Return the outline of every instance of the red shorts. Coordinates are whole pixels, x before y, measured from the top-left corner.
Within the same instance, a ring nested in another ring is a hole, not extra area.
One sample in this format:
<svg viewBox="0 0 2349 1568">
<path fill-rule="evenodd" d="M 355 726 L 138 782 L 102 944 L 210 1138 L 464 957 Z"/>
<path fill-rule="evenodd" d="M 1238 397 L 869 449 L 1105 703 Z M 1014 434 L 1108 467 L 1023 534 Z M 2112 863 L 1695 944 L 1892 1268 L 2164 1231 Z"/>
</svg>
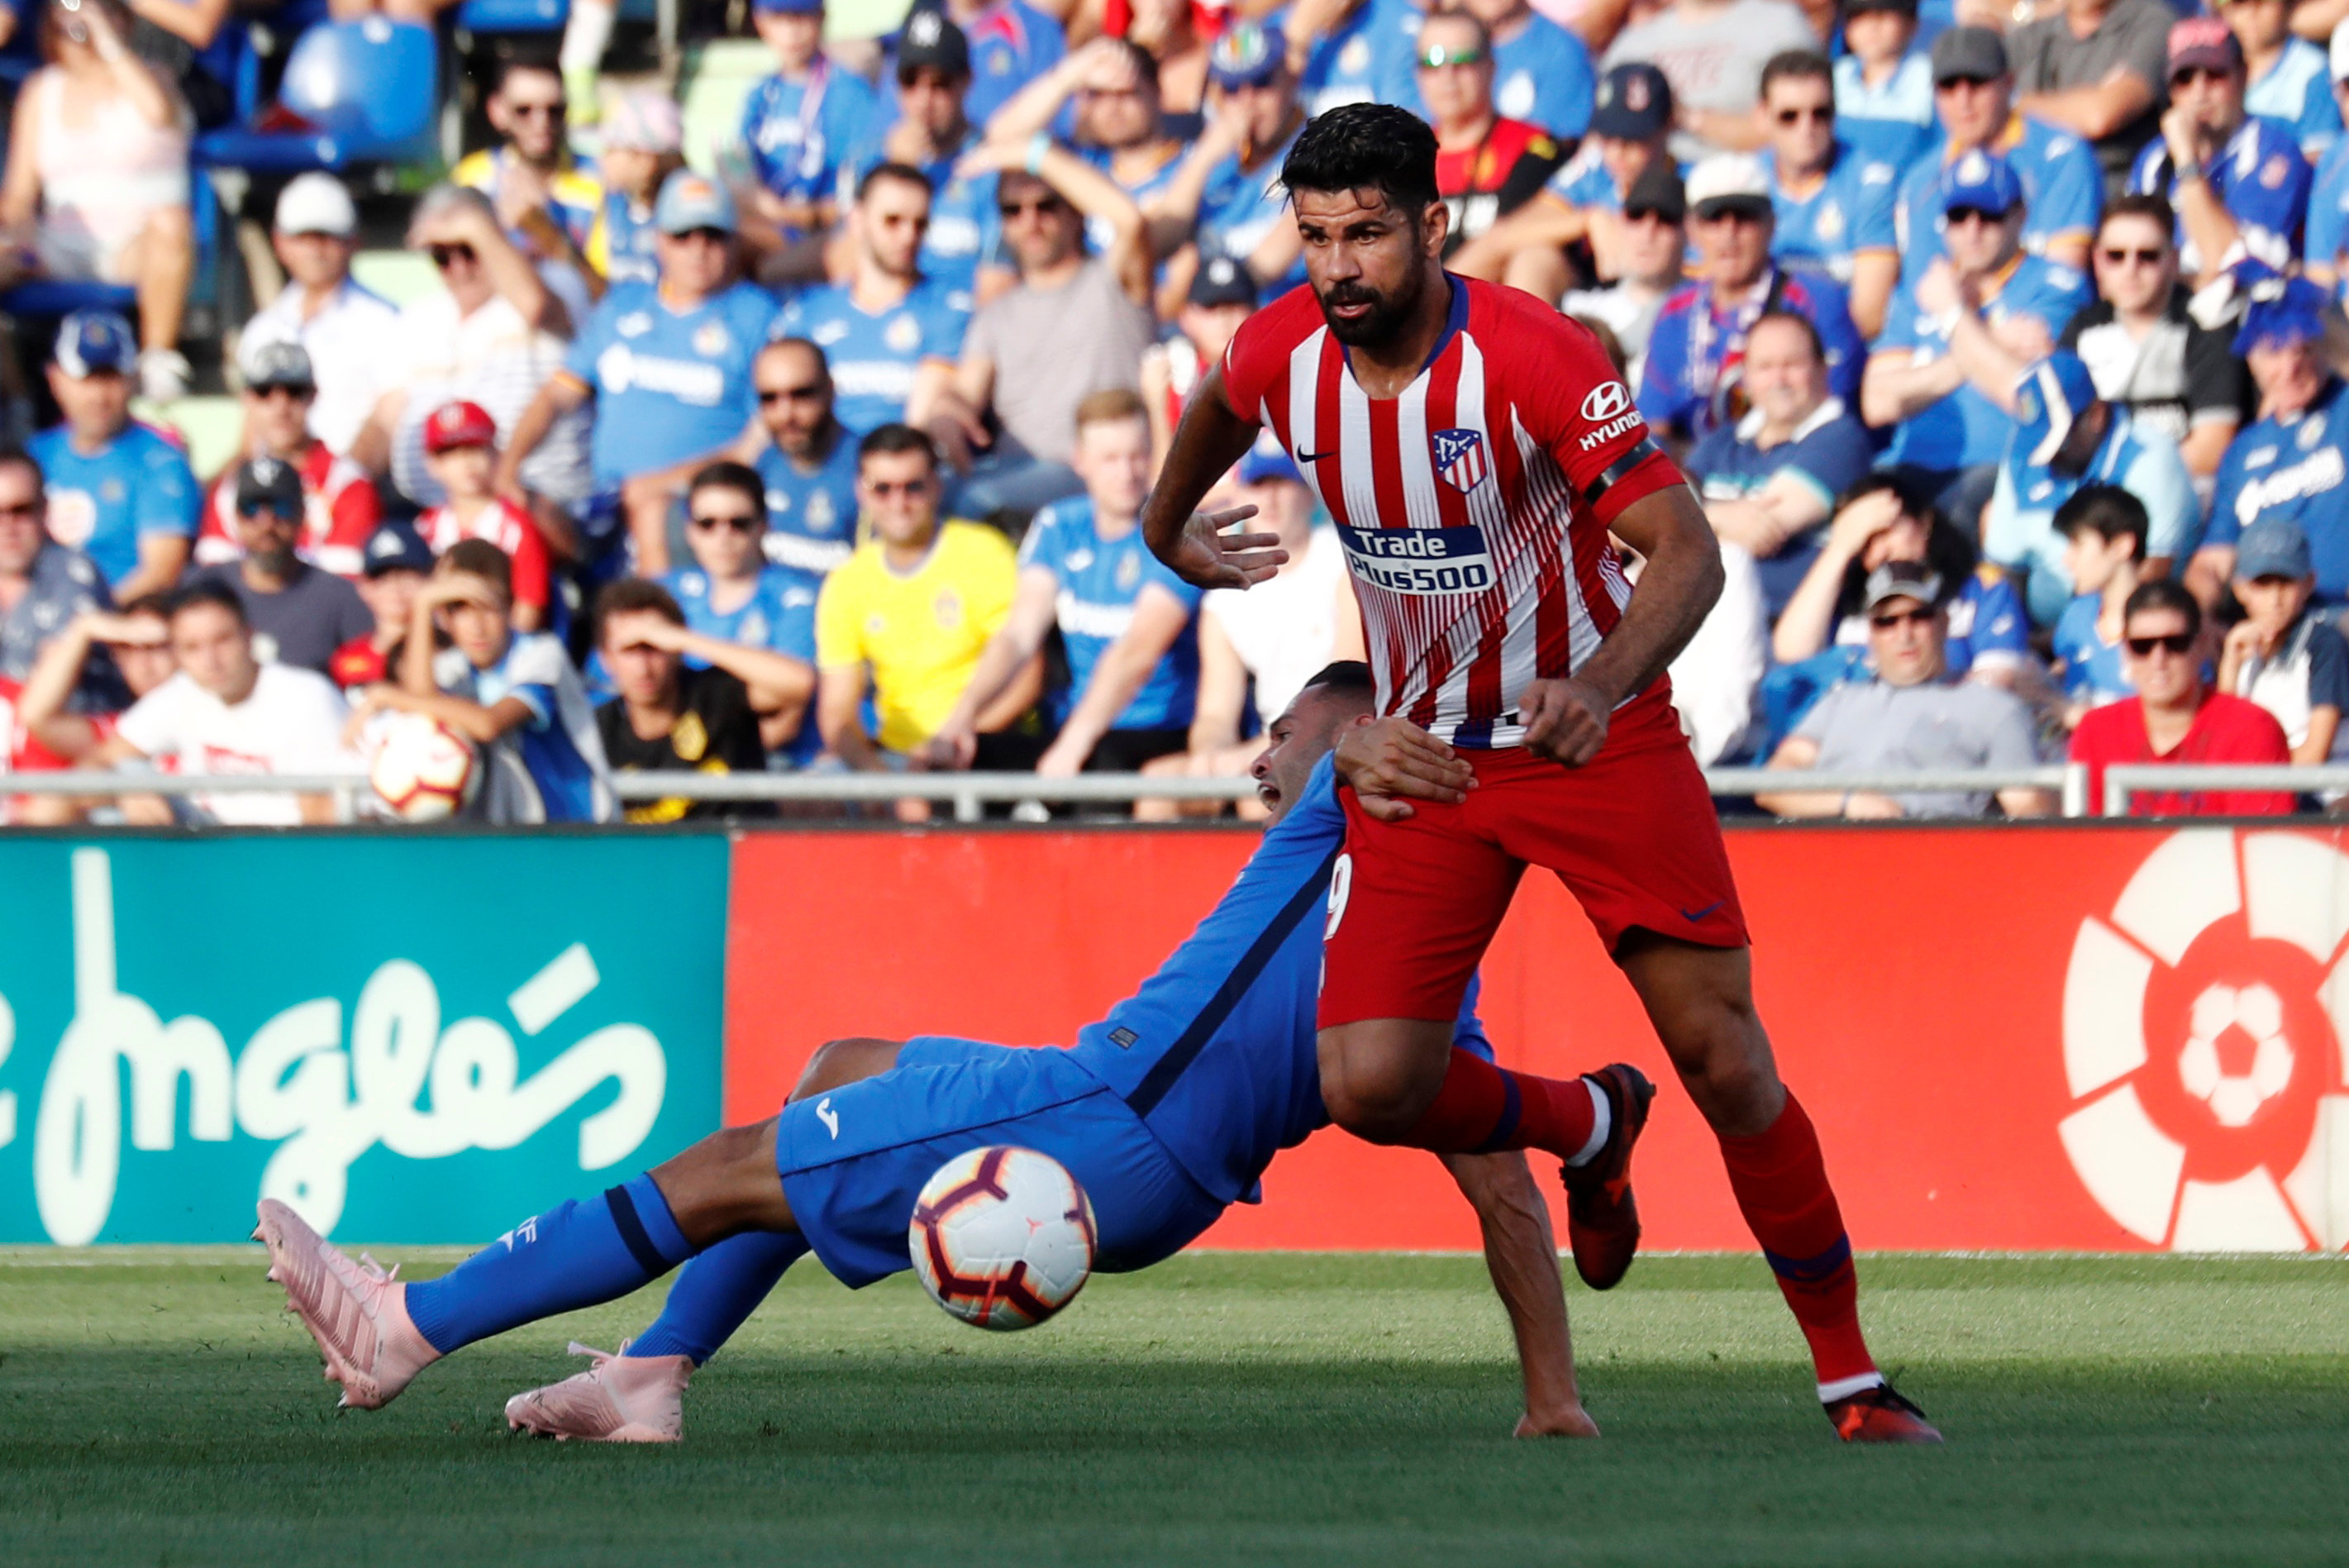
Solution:
<svg viewBox="0 0 2349 1568">
<path fill-rule="evenodd" d="M 1610 952 L 1634 927 L 1714 948 L 1745 947 L 1748 937 L 1715 812 L 1702 775 L 1669 707 L 1660 702 L 1644 716 L 1620 713 L 1598 759 L 1568 769 L 1520 748 L 1462 752 L 1480 781 L 1463 806 L 1416 801 L 1411 820 L 1381 824 L 1364 814 L 1351 790 L 1340 790 L 1349 823 L 1346 846 L 1332 879 L 1319 1022 L 1323 1028 L 1374 1018 L 1451 1021 L 1528 864 L 1550 868 L 1577 898 Z"/>
</svg>

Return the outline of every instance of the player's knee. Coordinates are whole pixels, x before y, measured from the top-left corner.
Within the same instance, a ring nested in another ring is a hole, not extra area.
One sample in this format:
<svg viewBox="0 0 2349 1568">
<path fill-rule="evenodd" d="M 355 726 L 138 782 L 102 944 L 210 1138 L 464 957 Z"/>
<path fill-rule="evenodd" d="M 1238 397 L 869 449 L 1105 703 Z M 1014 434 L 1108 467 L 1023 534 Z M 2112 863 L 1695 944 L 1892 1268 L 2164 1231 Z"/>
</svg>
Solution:
<svg viewBox="0 0 2349 1568">
<path fill-rule="evenodd" d="M 1339 1076 L 1323 1074 L 1323 1097 L 1333 1122 L 1342 1129 L 1369 1141 L 1383 1143 L 1402 1142 L 1423 1115 L 1429 1096 L 1402 1075 L 1356 1069 Z"/>
</svg>

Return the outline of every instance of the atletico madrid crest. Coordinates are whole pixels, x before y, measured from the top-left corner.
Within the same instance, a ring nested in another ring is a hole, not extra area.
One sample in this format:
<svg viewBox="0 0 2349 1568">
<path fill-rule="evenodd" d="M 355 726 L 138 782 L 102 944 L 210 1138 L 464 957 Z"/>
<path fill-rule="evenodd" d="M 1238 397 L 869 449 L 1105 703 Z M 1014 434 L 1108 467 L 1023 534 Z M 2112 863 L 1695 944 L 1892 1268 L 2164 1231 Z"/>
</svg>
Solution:
<svg viewBox="0 0 2349 1568">
<path fill-rule="evenodd" d="M 1489 471 L 1483 434 L 1477 431 L 1457 428 L 1432 432 L 1431 441 L 1433 461 L 1441 479 L 1464 493 L 1470 492 L 1487 476 Z"/>
</svg>

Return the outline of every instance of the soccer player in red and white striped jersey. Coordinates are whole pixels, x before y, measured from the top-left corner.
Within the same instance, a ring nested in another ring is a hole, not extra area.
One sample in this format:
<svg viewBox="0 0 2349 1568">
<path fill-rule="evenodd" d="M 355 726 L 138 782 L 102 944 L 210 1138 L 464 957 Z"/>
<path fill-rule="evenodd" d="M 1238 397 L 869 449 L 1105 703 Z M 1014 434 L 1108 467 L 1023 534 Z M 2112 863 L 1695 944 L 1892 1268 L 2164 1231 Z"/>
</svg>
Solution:
<svg viewBox="0 0 2349 1568">
<path fill-rule="evenodd" d="M 1309 124 L 1283 163 L 1309 280 L 1249 320 L 1190 402 L 1143 520 L 1153 550 L 1201 587 L 1250 586 L 1283 559 L 1272 535 L 1226 533 L 1251 509 L 1194 514 L 1206 490 L 1269 426 L 1337 520 L 1363 614 L 1382 711 L 1410 718 L 1438 739 L 1340 746 L 1349 833 L 1332 883 L 1319 1020 L 1322 1092 L 1334 1121 L 1371 1140 L 1448 1152 L 1526 1147 L 1562 1158 L 1577 1268 L 1599 1289 L 1619 1281 L 1638 1242 L 1627 1165 L 1653 1088 L 1628 1066 L 1563 1082 L 1510 1072 L 1451 1048 L 1448 1024 L 1527 864 L 1551 868 L 1577 896 L 1645 1006 L 1678 1073 L 1719 1138 L 1733 1191 L 1813 1351 L 1822 1403 L 1846 1440 L 1937 1441 L 1939 1434 L 1880 1377 L 1859 1328 L 1851 1249 L 1808 1116 L 1782 1085 L 1752 1000 L 1747 935 L 1705 783 L 1673 718 L 1664 670 L 1721 591 L 1720 552 L 1701 508 L 1590 334 L 1524 294 L 1446 275 L 1439 261 L 1449 223 L 1436 188 L 1433 133 L 1399 108 L 1357 103 Z M 1609 532 L 1647 559 L 1634 596 Z"/>
</svg>

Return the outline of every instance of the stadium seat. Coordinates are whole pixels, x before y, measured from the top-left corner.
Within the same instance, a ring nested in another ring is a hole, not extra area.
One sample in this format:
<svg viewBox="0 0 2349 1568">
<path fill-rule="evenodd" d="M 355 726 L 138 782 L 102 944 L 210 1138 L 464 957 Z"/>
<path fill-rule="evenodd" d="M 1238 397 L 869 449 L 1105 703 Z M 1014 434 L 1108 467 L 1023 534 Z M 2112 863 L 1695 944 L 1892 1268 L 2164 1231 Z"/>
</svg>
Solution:
<svg viewBox="0 0 2349 1568">
<path fill-rule="evenodd" d="M 198 163 L 287 175 L 314 169 L 345 172 L 356 167 L 429 161 L 437 154 L 438 43 L 430 29 L 369 17 L 362 21 L 316 26 L 304 34 L 288 55 L 277 109 L 303 123 L 290 129 L 264 129 L 269 116 L 249 117 L 239 125 L 202 134 L 195 141 Z"/>
<path fill-rule="evenodd" d="M 455 25 L 458 30 L 478 36 L 558 32 L 567 23 L 569 0 L 465 0 L 456 13 Z M 649 23 L 657 20 L 657 0 L 621 0 L 619 14 L 623 21 Z"/>
<path fill-rule="evenodd" d="M 90 281 L 41 278 L 0 292 L 0 314 L 19 319 L 55 319 L 82 309 L 109 309 L 135 317 L 138 293 L 132 286 Z M 187 295 L 191 307 L 216 302 L 219 284 L 220 226 L 217 199 L 208 182 L 198 174 L 191 179 L 191 192 L 192 225 L 197 254 Z"/>
</svg>

